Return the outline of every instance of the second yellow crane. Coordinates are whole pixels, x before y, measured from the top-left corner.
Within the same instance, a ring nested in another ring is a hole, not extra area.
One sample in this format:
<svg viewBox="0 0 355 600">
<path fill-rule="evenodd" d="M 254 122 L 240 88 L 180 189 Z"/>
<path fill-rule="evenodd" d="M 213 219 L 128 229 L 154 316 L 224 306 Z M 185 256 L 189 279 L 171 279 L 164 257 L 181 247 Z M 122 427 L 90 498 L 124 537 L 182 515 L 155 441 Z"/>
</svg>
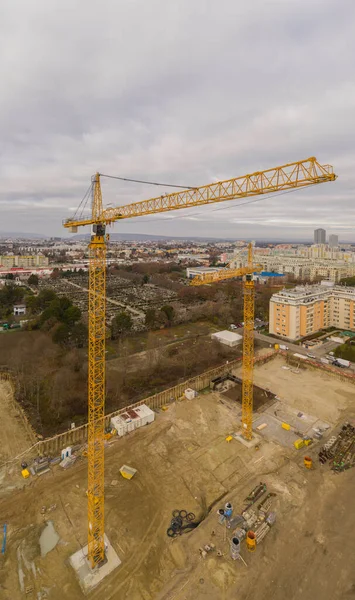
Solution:
<svg viewBox="0 0 355 600">
<path fill-rule="evenodd" d="M 251 243 L 248 246 L 248 255 L 247 266 L 236 269 L 227 267 L 214 272 L 206 273 L 200 275 L 196 275 L 190 283 L 195 286 L 209 284 L 237 277 L 244 277 L 243 287 L 244 299 L 244 323 L 243 346 L 242 379 L 242 432 L 243 436 L 247 441 L 252 439 L 253 386 L 254 344 L 254 287 L 253 272 L 261 272 L 261 267 L 253 264 L 253 247 Z"/>
</svg>

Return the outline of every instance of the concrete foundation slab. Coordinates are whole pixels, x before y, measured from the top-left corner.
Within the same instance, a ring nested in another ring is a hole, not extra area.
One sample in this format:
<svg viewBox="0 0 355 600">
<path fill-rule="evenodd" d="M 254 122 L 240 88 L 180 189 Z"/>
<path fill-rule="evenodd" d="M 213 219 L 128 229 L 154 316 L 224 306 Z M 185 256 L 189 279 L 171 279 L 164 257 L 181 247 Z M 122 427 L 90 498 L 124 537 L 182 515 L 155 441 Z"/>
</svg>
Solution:
<svg viewBox="0 0 355 600">
<path fill-rule="evenodd" d="M 296 434 L 291 430 L 286 430 L 282 428 L 282 421 L 278 419 L 275 416 L 265 413 L 257 419 L 254 424 L 256 427 L 260 425 L 266 423 L 267 427 L 261 430 L 261 434 L 263 438 L 270 441 L 275 442 L 285 447 L 293 448 L 293 444 L 301 435 Z"/>
<path fill-rule="evenodd" d="M 84 594 L 88 594 L 93 589 L 108 575 L 117 567 L 121 564 L 121 561 L 105 534 L 104 538 L 105 542 L 106 556 L 106 560 L 105 564 L 92 570 L 87 558 L 88 550 L 88 546 L 86 546 L 75 553 L 70 557 L 69 561 L 71 565 L 76 573 L 80 586 Z"/>
<path fill-rule="evenodd" d="M 317 416 L 307 414 L 287 405 L 286 402 L 279 401 L 274 406 L 268 409 L 254 421 L 253 426 L 255 428 L 262 424 L 268 425 L 260 431 L 261 437 L 280 444 L 285 447 L 292 448 L 295 441 L 304 435 L 314 436 L 313 427 L 318 427 L 322 430 L 327 432 L 331 430 L 331 424 L 319 420 Z M 287 423 L 291 426 L 291 430 L 286 430 L 281 427 L 283 422 Z"/>
<path fill-rule="evenodd" d="M 246 440 L 243 436 L 241 431 L 232 434 L 234 439 L 241 443 L 246 447 L 248 448 L 252 448 L 256 446 L 261 441 L 261 437 L 253 432 L 253 436 L 251 440 Z"/>
</svg>

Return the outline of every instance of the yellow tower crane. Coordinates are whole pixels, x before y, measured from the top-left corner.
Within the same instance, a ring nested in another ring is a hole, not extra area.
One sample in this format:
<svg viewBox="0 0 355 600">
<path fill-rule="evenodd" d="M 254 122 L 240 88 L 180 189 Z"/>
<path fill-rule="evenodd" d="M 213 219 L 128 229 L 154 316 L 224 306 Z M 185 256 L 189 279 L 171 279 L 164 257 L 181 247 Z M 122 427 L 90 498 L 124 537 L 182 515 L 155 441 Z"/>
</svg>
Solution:
<svg viewBox="0 0 355 600">
<path fill-rule="evenodd" d="M 103 208 L 100 179 L 99 172 L 94 176 L 91 217 L 85 218 L 69 218 L 62 224 L 74 233 L 82 226 L 92 226 L 91 241 L 89 245 L 89 293 L 88 412 L 88 557 L 93 568 L 103 562 L 105 557 L 104 534 L 104 417 L 105 395 L 105 308 L 106 294 L 105 287 L 107 226 L 121 219 L 136 217 L 248 197 L 300 188 L 329 181 L 334 181 L 336 177 L 331 166 L 319 164 L 315 157 L 244 176 L 185 190 L 114 208 Z"/>
<path fill-rule="evenodd" d="M 195 286 L 213 283 L 224 280 L 242 276 L 244 277 L 243 287 L 244 297 L 244 322 L 242 376 L 242 433 L 245 439 L 252 440 L 253 387 L 254 344 L 254 286 L 253 273 L 262 271 L 260 265 L 253 265 L 253 247 L 251 243 L 248 246 L 248 257 L 247 266 L 237 269 L 228 267 L 214 272 L 197 275 L 192 279 L 191 284 Z"/>
<path fill-rule="evenodd" d="M 244 286 L 244 324 L 243 347 L 242 384 L 242 433 L 247 440 L 252 440 L 252 422 L 253 400 L 254 342 L 254 282 L 252 272 L 246 275 Z M 252 251 L 252 245 L 250 244 L 248 251 L 248 265 L 251 269 L 253 260 Z"/>
</svg>

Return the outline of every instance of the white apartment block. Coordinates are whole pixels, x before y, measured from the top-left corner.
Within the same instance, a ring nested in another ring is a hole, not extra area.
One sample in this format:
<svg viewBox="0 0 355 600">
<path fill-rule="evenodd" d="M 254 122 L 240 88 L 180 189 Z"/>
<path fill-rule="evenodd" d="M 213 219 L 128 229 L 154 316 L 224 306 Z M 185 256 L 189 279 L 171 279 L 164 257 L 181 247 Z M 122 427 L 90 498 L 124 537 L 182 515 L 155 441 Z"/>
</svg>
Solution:
<svg viewBox="0 0 355 600">
<path fill-rule="evenodd" d="M 258 256 L 255 259 L 262 267 L 264 271 L 272 271 L 283 274 L 291 274 L 296 278 L 308 279 L 312 281 L 318 278 L 328 279 L 336 283 L 345 277 L 349 277 L 355 275 L 355 263 L 340 262 L 335 260 L 312 259 L 298 256 Z"/>
</svg>

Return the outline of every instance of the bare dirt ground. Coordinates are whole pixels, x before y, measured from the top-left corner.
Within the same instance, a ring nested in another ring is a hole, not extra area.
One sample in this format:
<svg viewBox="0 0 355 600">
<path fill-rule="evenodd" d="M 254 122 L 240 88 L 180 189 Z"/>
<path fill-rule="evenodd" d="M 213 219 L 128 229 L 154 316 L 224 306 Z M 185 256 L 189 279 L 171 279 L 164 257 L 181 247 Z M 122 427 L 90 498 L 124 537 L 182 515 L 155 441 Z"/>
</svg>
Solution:
<svg viewBox="0 0 355 600">
<path fill-rule="evenodd" d="M 234 440 L 228 444 L 224 437 L 238 427 L 239 408 L 217 394 L 202 394 L 194 400 L 173 404 L 166 413 L 159 413 L 155 423 L 113 442 L 106 450 L 106 532 L 123 564 L 87 597 L 93 600 L 223 600 L 235 597 L 240 599 L 293 600 L 335 600 L 355 596 L 355 579 L 353 565 L 355 542 L 352 533 L 355 523 L 353 500 L 355 492 L 355 470 L 334 476 L 326 466 L 309 471 L 303 468 L 303 453 L 262 440 L 259 450 L 248 449 Z M 56 467 L 51 473 L 23 483 L 23 489 L 9 492 L 4 481 L 0 503 L 1 523 L 8 523 L 8 543 L 5 555 L 0 557 L 0 598 L 5 600 L 26 598 L 24 589 L 33 587 L 33 599 L 76 600 L 84 597 L 68 562 L 68 557 L 86 543 L 86 459 L 80 459 L 68 472 Z M 243 546 L 242 555 L 248 566 L 231 560 L 223 528 L 217 523 L 216 510 L 229 499 L 239 510 L 245 495 L 261 480 L 277 494 L 273 508 L 277 511 L 277 523 L 253 555 Z M 325 411 L 333 410 L 335 419 L 353 418 L 355 413 L 355 386 L 326 377 L 313 384 L 318 375 L 311 371 L 296 375 L 280 368 L 284 363 L 277 360 L 256 369 L 256 382 L 298 405 L 299 400 L 311 393 L 314 384 L 317 391 L 314 407 L 322 408 L 321 398 L 331 396 L 324 403 Z M 172 540 L 166 534 L 172 511 L 177 508 L 194 512 L 199 519 L 205 517 L 196 530 Z M 52 520 L 61 542 L 45 557 L 40 556 L 39 537 L 46 520 Z M 199 547 L 212 541 L 224 556 L 209 554 L 205 560 L 200 558 Z M 139 470 L 131 481 L 124 480 L 118 472 L 123 463 Z M 41 507 L 57 506 L 42 516 Z M 317 450 L 315 446 L 310 451 L 315 458 Z"/>
<path fill-rule="evenodd" d="M 0 465 L 10 458 L 14 457 L 31 446 L 31 440 L 28 436 L 19 412 L 12 399 L 12 391 L 9 383 L 0 381 Z"/>
<path fill-rule="evenodd" d="M 282 399 L 286 404 L 306 413 L 315 415 L 321 419 L 333 423 L 337 422 L 342 411 L 355 405 L 355 388 L 353 384 L 341 381 L 325 373 L 309 369 L 300 369 L 299 374 L 294 373 L 292 369 L 288 370 L 283 369 L 285 362 L 283 358 L 278 357 L 273 360 L 255 369 L 255 384 L 270 390 Z"/>
</svg>

